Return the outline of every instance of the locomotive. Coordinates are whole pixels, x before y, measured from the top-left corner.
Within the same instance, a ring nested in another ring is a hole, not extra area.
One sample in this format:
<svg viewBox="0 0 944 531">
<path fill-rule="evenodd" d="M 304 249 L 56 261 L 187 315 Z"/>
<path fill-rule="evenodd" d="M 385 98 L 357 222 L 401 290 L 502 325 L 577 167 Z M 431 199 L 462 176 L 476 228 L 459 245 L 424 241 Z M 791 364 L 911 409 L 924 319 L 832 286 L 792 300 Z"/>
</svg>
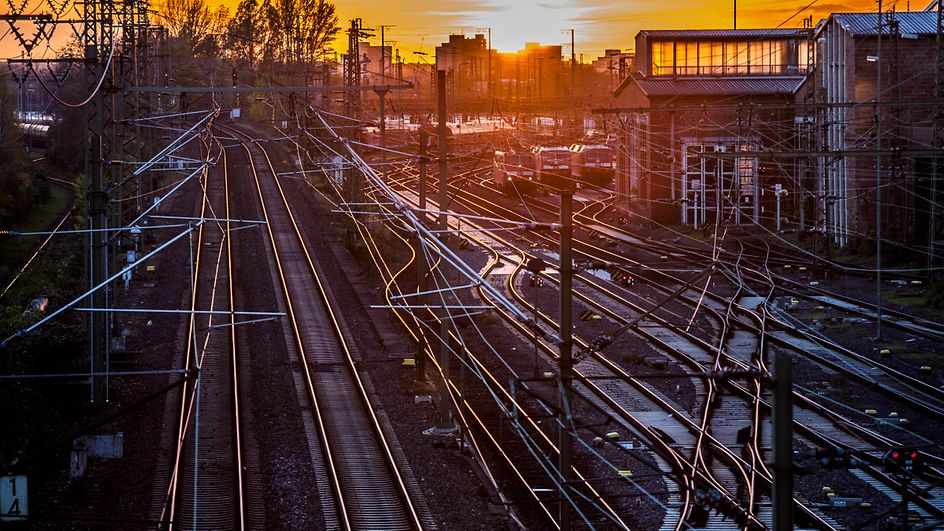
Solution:
<svg viewBox="0 0 944 531">
<path fill-rule="evenodd" d="M 602 144 L 575 144 L 570 147 L 572 155 L 573 178 L 579 182 L 596 187 L 611 187 L 615 174 L 615 162 L 612 148 Z"/>
<path fill-rule="evenodd" d="M 496 186 L 509 196 L 515 197 L 533 192 L 537 185 L 537 177 L 534 164 L 534 158 L 531 152 L 520 152 L 513 150 L 507 151 L 496 151 L 493 160 L 493 180 Z"/>
<path fill-rule="evenodd" d="M 573 183 L 572 166 L 572 153 L 568 146 L 535 146 L 532 150 L 536 172 L 540 183 L 551 188 L 563 189 L 572 187 Z"/>
</svg>

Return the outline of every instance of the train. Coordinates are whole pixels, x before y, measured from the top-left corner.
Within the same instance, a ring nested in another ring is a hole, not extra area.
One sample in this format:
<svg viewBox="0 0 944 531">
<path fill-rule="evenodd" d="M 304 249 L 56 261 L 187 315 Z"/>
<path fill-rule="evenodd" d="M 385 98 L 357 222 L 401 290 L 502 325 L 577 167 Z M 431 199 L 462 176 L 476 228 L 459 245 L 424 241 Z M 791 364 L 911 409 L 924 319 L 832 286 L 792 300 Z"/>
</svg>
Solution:
<svg viewBox="0 0 944 531">
<path fill-rule="evenodd" d="M 55 115 L 37 112 L 24 112 L 18 111 L 14 113 L 16 118 L 16 126 L 21 135 L 21 138 L 25 146 L 35 149 L 46 149 L 48 142 L 50 127 L 56 122 L 57 118 Z"/>
<path fill-rule="evenodd" d="M 496 151 L 494 159 L 493 180 L 496 186 L 507 194 L 518 195 L 534 191 L 540 184 L 550 189 L 562 189 L 582 184 L 586 186 L 607 187 L 612 185 L 615 174 L 615 158 L 612 148 L 604 144 L 574 144 L 570 146 L 559 145 L 551 146 L 535 146 L 528 152 L 512 150 L 506 151 Z"/>
<path fill-rule="evenodd" d="M 554 189 L 570 188 L 573 182 L 572 169 L 572 153 L 568 146 L 558 145 L 556 146 L 535 146 L 532 150 L 535 161 L 535 166 L 539 182 L 548 187 Z"/>
<path fill-rule="evenodd" d="M 570 147 L 572 155 L 573 178 L 578 182 L 587 184 L 592 186 L 608 188 L 612 185 L 615 174 L 615 159 L 612 147 L 602 144 L 575 144 Z"/>
<path fill-rule="evenodd" d="M 493 183 L 504 193 L 512 197 L 531 193 L 537 188 L 537 173 L 535 169 L 535 158 L 531 152 L 523 152 L 512 150 L 495 152 L 493 162 Z"/>
</svg>

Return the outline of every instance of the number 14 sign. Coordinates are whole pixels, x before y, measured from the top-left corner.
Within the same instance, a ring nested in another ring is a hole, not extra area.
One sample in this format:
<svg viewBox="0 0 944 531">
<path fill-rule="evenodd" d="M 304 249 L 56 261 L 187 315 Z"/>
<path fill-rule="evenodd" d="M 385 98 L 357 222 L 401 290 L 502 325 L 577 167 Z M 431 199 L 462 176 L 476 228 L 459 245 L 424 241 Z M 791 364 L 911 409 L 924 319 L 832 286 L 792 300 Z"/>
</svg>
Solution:
<svg viewBox="0 0 944 531">
<path fill-rule="evenodd" d="M 27 476 L 23 475 L 0 476 L 0 521 L 12 521 L 21 520 L 28 516 Z"/>
</svg>

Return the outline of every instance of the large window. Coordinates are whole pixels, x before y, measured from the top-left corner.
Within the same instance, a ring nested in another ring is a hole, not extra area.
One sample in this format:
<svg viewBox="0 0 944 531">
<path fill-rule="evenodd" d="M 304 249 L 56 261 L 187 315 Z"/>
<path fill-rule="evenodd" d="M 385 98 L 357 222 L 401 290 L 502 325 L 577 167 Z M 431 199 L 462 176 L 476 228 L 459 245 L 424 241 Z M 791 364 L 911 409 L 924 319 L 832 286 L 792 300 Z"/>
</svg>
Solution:
<svg viewBox="0 0 944 531">
<path fill-rule="evenodd" d="M 804 49 L 791 41 L 774 41 L 764 40 L 747 42 L 703 41 L 657 41 L 651 43 L 652 75 L 657 76 L 667 75 L 688 76 L 738 75 L 784 75 L 796 72 L 798 65 L 802 71 L 806 58 Z M 797 58 L 797 52 L 802 52 L 805 56 Z"/>
<path fill-rule="evenodd" d="M 652 75 L 672 75 L 674 66 L 674 42 L 656 42 L 652 43 Z"/>
</svg>

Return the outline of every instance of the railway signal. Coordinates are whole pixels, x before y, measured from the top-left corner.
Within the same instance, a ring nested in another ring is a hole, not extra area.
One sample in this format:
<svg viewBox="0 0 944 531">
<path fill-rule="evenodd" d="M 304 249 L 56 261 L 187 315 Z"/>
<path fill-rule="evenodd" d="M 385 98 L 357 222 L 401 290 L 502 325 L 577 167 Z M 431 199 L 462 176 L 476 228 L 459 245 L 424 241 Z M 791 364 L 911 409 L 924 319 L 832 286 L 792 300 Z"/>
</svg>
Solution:
<svg viewBox="0 0 944 531">
<path fill-rule="evenodd" d="M 749 517 L 740 505 L 724 496 L 720 491 L 712 488 L 707 490 L 695 489 L 694 493 L 694 497 L 698 504 L 702 509 L 699 511 L 693 511 L 692 518 L 697 518 L 699 523 L 704 522 L 704 525 L 695 525 L 695 527 L 704 527 L 707 523 L 707 517 L 709 510 L 713 509 L 719 514 L 726 518 L 729 518 L 740 526 L 754 528 Z"/>
<path fill-rule="evenodd" d="M 632 275 L 616 267 L 612 267 L 608 269 L 609 273 L 613 282 L 627 286 L 634 286 L 635 281 Z"/>
<path fill-rule="evenodd" d="M 861 465 L 862 461 L 853 455 L 853 451 L 843 448 L 829 448 L 827 449 L 816 450 L 815 455 L 820 465 L 825 468 L 834 469 L 842 469 L 855 468 Z"/>
<path fill-rule="evenodd" d="M 900 473 L 911 474 L 919 472 L 923 469 L 924 459 L 920 452 L 914 448 L 904 448 L 887 451 L 883 458 L 883 471 L 890 473 Z"/>
</svg>

